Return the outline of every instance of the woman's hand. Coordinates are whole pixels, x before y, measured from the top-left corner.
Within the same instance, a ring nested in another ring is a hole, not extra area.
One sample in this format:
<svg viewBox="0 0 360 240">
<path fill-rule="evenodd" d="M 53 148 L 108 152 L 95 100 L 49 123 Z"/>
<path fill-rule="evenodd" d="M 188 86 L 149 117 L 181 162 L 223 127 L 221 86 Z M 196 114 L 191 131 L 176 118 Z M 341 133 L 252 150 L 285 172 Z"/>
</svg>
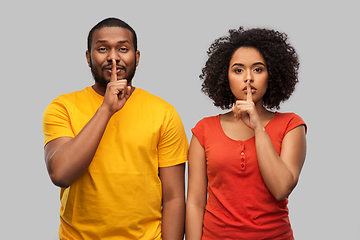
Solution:
<svg viewBox="0 0 360 240">
<path fill-rule="evenodd" d="M 247 85 L 247 97 L 246 101 L 242 100 L 237 100 L 232 108 L 234 115 L 237 119 L 242 121 L 244 124 L 250 128 L 255 131 L 258 129 L 263 129 L 262 123 L 261 122 L 254 102 L 252 97 L 252 93 L 250 83 L 248 80 Z"/>
</svg>

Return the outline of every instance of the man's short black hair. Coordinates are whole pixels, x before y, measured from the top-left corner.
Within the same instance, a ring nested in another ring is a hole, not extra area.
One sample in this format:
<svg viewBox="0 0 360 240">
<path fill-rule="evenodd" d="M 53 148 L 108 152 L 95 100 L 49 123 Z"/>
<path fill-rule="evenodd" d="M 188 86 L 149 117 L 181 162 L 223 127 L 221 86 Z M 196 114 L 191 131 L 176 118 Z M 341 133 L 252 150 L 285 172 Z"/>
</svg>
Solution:
<svg viewBox="0 0 360 240">
<path fill-rule="evenodd" d="M 117 18 L 116 18 L 110 17 L 112 18 L 107 18 L 101 21 L 93 27 L 90 31 L 88 35 L 87 44 L 88 49 L 89 53 L 91 51 L 91 47 L 93 34 L 95 31 L 96 30 L 101 29 L 105 27 L 119 27 L 124 28 L 130 30 L 133 36 L 133 43 L 135 51 L 136 53 L 137 49 L 137 37 L 136 33 L 132 27 L 125 22 Z"/>
</svg>

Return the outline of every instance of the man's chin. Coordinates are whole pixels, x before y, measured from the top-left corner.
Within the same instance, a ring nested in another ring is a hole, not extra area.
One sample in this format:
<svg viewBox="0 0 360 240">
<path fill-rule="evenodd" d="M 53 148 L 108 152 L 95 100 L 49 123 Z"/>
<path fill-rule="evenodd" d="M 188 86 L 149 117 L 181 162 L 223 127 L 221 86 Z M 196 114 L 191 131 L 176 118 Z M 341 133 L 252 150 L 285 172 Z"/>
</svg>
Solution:
<svg viewBox="0 0 360 240">
<path fill-rule="evenodd" d="M 99 79 L 100 78 L 94 78 L 95 82 L 100 86 L 106 88 L 108 83 L 111 81 L 103 78 Z"/>
</svg>

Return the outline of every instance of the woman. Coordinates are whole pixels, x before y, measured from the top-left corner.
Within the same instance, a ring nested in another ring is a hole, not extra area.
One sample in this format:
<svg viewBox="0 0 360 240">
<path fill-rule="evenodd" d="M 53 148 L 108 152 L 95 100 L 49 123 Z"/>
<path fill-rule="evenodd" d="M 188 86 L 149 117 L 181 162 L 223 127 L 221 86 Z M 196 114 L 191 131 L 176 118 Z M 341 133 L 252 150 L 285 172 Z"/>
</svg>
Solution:
<svg viewBox="0 0 360 240">
<path fill-rule="evenodd" d="M 202 91 L 214 101 L 214 105 L 224 109 L 231 109 L 228 113 L 205 118 L 198 122 L 192 130 L 193 134 L 190 145 L 189 156 L 189 166 L 188 193 L 186 211 L 186 239 L 294 239 L 288 215 L 288 197 L 296 185 L 305 159 L 306 151 L 306 125 L 300 117 L 293 113 L 281 113 L 270 110 L 279 109 L 280 103 L 288 99 L 294 90 L 297 82 L 299 65 L 296 51 L 287 41 L 287 35 L 273 30 L 263 29 L 244 30 L 242 26 L 238 30 L 229 30 L 229 36 L 217 39 L 208 50 L 209 57 L 200 77 L 203 81 Z"/>
</svg>

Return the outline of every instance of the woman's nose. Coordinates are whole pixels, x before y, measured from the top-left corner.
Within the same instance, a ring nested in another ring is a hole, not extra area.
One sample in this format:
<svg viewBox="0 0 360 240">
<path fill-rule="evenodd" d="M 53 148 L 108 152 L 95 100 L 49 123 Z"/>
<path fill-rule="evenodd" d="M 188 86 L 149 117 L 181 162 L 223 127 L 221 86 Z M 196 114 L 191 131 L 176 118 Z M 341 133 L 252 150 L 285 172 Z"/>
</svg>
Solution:
<svg viewBox="0 0 360 240">
<path fill-rule="evenodd" d="M 251 71 L 246 71 L 245 78 L 244 77 L 244 82 L 247 83 L 248 81 L 253 82 L 253 80 L 252 76 Z"/>
</svg>

